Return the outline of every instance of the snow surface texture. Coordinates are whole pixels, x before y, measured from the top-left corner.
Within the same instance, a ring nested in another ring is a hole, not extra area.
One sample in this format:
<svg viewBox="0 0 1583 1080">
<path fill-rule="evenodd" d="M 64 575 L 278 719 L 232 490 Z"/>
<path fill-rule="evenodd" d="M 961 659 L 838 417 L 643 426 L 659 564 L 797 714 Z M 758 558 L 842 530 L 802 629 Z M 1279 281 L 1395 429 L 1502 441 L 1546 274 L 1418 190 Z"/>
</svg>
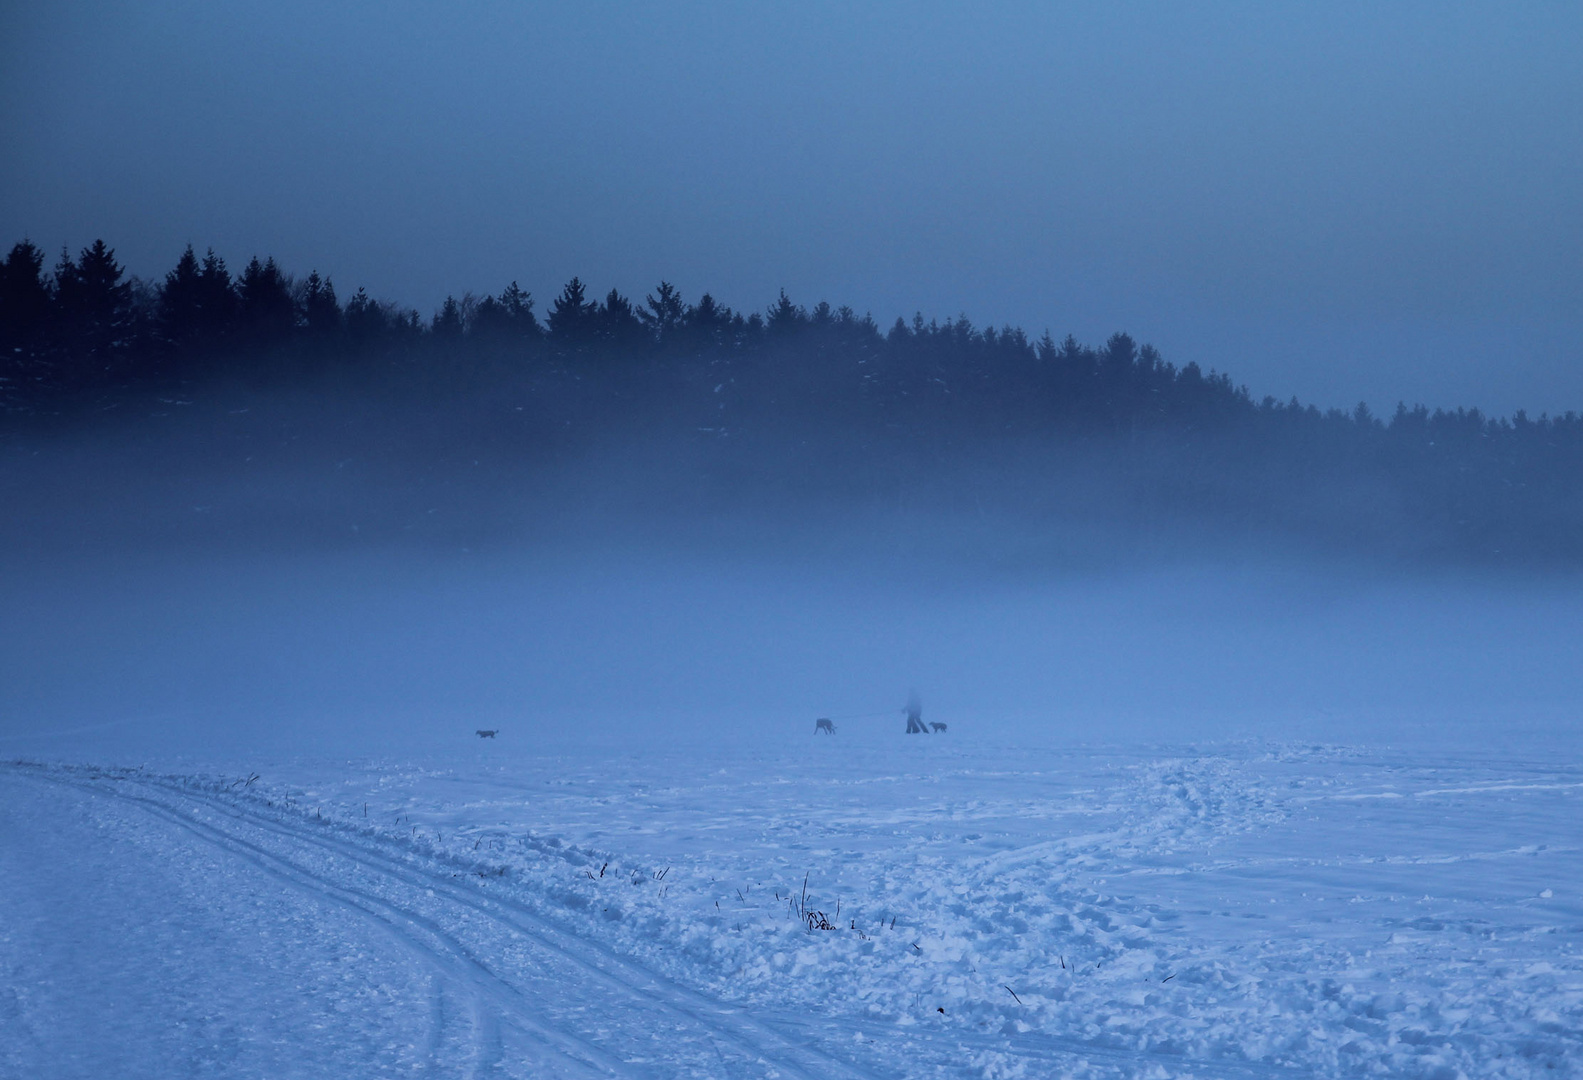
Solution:
<svg viewBox="0 0 1583 1080">
<path fill-rule="evenodd" d="M 441 761 L 256 760 L 250 765 L 99 767 L 17 758 L 0 770 L 0 1076 L 1245 1077 L 1547 1077 L 1583 1075 L 1582 762 L 1546 743 L 1397 748 L 1236 741 L 1082 749 L 978 744 L 969 729 L 907 739 L 892 722 L 808 732 L 775 744 L 536 754 L 504 732 Z"/>
</svg>

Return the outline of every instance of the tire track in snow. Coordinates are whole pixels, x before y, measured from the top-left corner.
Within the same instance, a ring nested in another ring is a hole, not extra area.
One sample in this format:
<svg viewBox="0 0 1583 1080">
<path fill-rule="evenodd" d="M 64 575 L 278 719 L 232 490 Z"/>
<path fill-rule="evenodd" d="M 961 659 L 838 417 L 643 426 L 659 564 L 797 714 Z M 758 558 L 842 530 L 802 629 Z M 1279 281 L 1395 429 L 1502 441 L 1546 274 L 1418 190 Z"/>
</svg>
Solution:
<svg viewBox="0 0 1583 1080">
<path fill-rule="evenodd" d="M 770 1067 L 805 1080 L 836 1077 L 872 1080 L 874 1075 L 807 1045 L 800 1045 L 779 1031 L 742 1014 L 739 1010 L 661 976 L 586 938 L 563 930 L 521 903 L 506 897 L 490 896 L 471 886 L 458 886 L 452 879 L 420 870 L 377 850 L 374 846 L 330 834 L 314 833 L 305 818 L 301 830 L 279 818 L 250 813 L 232 800 L 143 777 L 139 782 L 153 784 L 180 796 L 197 801 L 248 826 L 273 833 L 295 843 L 307 843 L 412 886 L 444 893 L 452 901 L 502 925 L 577 969 L 610 992 L 634 998 L 644 1012 L 667 1014 L 676 1020 L 700 1028 Z"/>
<path fill-rule="evenodd" d="M 432 919 L 368 892 L 328 881 L 323 875 L 249 841 L 183 814 L 180 810 L 158 800 L 126 793 L 100 783 L 66 779 L 40 771 L 34 776 L 94 795 L 132 804 L 145 813 L 173 825 L 295 889 L 356 912 L 383 928 L 405 949 L 417 955 L 447 979 L 468 989 L 473 1000 L 474 1058 L 470 1072 L 479 1076 L 500 1066 L 503 1049 L 499 1028 L 499 1012 L 508 1012 L 511 1022 L 557 1059 L 561 1075 L 573 1077 L 637 1077 L 626 1064 L 587 1040 L 544 1024 L 531 1015 L 508 983 L 504 982 Z"/>
<path fill-rule="evenodd" d="M 136 812 L 170 824 L 208 846 L 248 864 L 266 876 L 295 891 L 355 912 L 394 942 L 403 951 L 416 956 L 422 965 L 430 969 L 428 1072 L 439 1070 L 446 1043 L 447 1010 L 444 979 L 454 978 L 454 972 L 443 956 L 426 946 L 390 918 L 382 916 L 367 905 L 304 882 L 304 876 L 288 864 L 252 851 L 244 851 L 197 823 L 164 806 L 108 789 L 98 784 L 33 770 L 22 774 L 26 779 L 58 785 L 91 797 L 131 805 Z M 472 1021 L 475 1076 L 480 1069 L 487 1041 L 478 1035 L 478 1016 Z"/>
<path fill-rule="evenodd" d="M 374 843 L 341 835 L 346 827 L 334 821 L 313 822 L 299 811 L 282 810 L 274 817 L 250 812 L 232 798 L 214 790 L 193 789 L 175 781 L 141 775 L 135 782 L 155 785 L 178 796 L 202 802 L 249 825 L 270 831 L 294 842 L 311 843 L 356 861 L 374 860 L 384 872 L 407 876 L 414 882 L 446 892 L 455 901 L 498 919 L 503 908 L 509 925 L 546 938 L 545 944 L 596 975 L 615 981 L 610 989 L 645 995 L 659 1008 L 675 1008 L 678 1000 L 689 1002 L 688 1017 L 708 1025 L 710 1016 L 746 1025 L 750 1031 L 731 1040 L 772 1062 L 775 1056 L 763 1047 L 766 1036 L 781 1050 L 797 1049 L 778 1028 L 809 1031 L 812 1026 L 807 1017 L 779 1014 L 773 1027 L 743 1016 L 728 1006 L 660 976 L 590 940 L 564 930 L 512 898 L 486 895 L 477 887 L 427 873 L 376 849 Z M 1268 1080 L 1309 1076 L 1303 1068 L 1260 1062 L 1190 1059 L 1177 1054 L 1125 1048 L 1041 1033 L 1011 1035 L 961 1031 L 939 1032 L 877 1025 L 861 1017 L 844 1016 L 839 1023 L 874 1046 L 894 1044 L 887 1060 L 908 1063 L 900 1075 L 910 1075 L 927 1061 L 938 1067 L 954 1061 L 959 1067 L 966 1058 L 1003 1054 L 1026 1064 L 1037 1063 L 1057 1076 L 1078 1062 L 1115 1068 L 1119 1076 L 1154 1069 L 1185 1077 L 1221 1080 Z M 816 1059 L 797 1068 L 783 1061 L 780 1067 L 802 1078 L 875 1076 L 806 1046 L 805 1053 Z M 1074 838 L 1080 851 L 1114 839 L 1115 832 Z M 301 817 L 300 828 L 285 823 L 287 814 Z"/>
<path fill-rule="evenodd" d="M 855 1016 L 830 1017 L 844 1033 L 861 1034 L 869 1055 L 879 1050 L 882 1072 L 874 1073 L 832 1057 L 812 1045 L 828 1031 L 814 1032 L 815 1019 L 796 1014 L 769 1014 L 770 1023 L 742 1015 L 739 1010 L 660 976 L 583 936 L 560 928 L 519 901 L 484 892 L 484 884 L 452 878 L 402 859 L 399 843 L 359 834 L 340 822 L 315 820 L 290 807 L 250 810 L 244 801 L 196 778 L 154 776 L 134 770 L 65 767 L 50 769 L 89 777 L 72 785 L 159 807 L 183 826 L 197 804 L 232 821 L 236 828 L 270 834 L 300 851 L 305 845 L 381 879 L 449 903 L 452 916 L 461 908 L 519 935 L 539 953 L 573 966 L 610 994 L 628 1000 L 623 1007 L 639 1015 L 661 1013 L 745 1052 L 751 1061 L 718 1059 L 710 1066 L 685 1070 L 673 1056 L 670 1070 L 648 1071 L 663 1063 L 650 1058 L 619 1063 L 625 1076 L 632 1065 L 649 1066 L 637 1075 L 694 1075 L 716 1077 L 742 1075 L 742 1066 L 757 1067 L 750 1075 L 849 1078 L 958 1074 L 974 1058 L 992 1073 L 1006 1067 L 1046 1069 L 1054 1076 L 1079 1068 L 1107 1076 L 1166 1075 L 1224 1080 L 1306 1076 L 1306 1070 L 1264 1062 L 1192 1059 L 1173 1053 L 1112 1046 L 1035 1031 L 1022 1034 L 901 1029 Z M 314 882 L 328 882 L 325 871 L 292 863 Z M 228 838 L 236 835 L 211 823 L 207 827 Z M 135 786 L 143 795 L 110 789 Z M 490 972 L 488 976 L 509 986 L 504 975 Z M 1013 856 L 1033 854 L 1025 849 L 1001 854 Z M 1095 842 L 1106 834 L 1073 839 Z"/>
<path fill-rule="evenodd" d="M 713 1049 L 714 1066 L 700 1075 L 723 1075 L 715 1069 L 731 1067 L 711 1044 L 724 1043 L 749 1059 L 737 1064 L 762 1067 L 764 1075 L 811 1079 L 872 1080 L 875 1075 L 799 1042 L 725 1004 L 650 971 L 589 940 L 556 927 L 524 905 L 503 897 L 488 896 L 477 889 L 411 866 L 367 844 L 317 832 L 305 822 L 300 826 L 245 809 L 239 802 L 173 782 L 112 770 L 93 770 L 86 782 L 54 776 L 56 782 L 135 803 L 222 846 L 233 843 L 242 849 L 235 853 L 256 863 L 261 858 L 287 864 L 302 888 L 349 894 L 423 927 L 427 934 L 444 941 L 448 952 L 465 960 L 472 983 L 485 976 L 515 996 L 520 992 L 501 974 L 487 968 L 436 921 L 373 893 L 331 882 L 326 875 L 209 823 L 197 821 L 164 800 L 115 790 L 117 784 L 157 790 L 189 803 L 198 803 L 246 828 L 271 834 L 296 845 L 307 845 L 373 873 L 379 878 L 447 900 L 507 930 L 516 944 L 525 944 L 607 992 L 626 999 L 625 1006 L 645 1036 L 653 1037 L 655 1014 L 662 1015 L 695 1045 Z M 527 1017 L 527 1027 L 549 1037 L 574 1038 L 586 1051 L 597 1052 L 606 1069 L 596 1075 L 633 1075 L 628 1064 L 584 1037 L 568 1035 Z M 607 1016 L 611 1012 L 608 998 L 601 1006 Z M 650 1058 L 637 1063 L 658 1064 Z"/>
</svg>

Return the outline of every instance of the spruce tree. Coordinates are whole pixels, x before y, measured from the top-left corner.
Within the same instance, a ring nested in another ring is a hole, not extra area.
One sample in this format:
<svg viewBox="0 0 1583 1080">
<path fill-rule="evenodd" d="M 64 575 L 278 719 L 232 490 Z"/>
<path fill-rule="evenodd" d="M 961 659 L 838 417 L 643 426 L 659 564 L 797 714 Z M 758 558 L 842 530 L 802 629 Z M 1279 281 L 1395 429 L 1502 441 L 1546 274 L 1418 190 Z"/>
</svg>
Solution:
<svg viewBox="0 0 1583 1080">
<path fill-rule="evenodd" d="M 300 300 L 300 320 L 310 338 L 322 343 L 336 336 L 342 328 L 342 312 L 331 281 L 327 278 L 321 279 L 316 270 L 309 274 L 304 284 Z"/>
<path fill-rule="evenodd" d="M 44 350 L 53 300 L 49 279 L 44 273 L 44 253 L 28 240 L 16 243 L 0 265 L 0 378 L 12 381 L 29 377 L 34 373 L 36 359 Z"/>
<path fill-rule="evenodd" d="M 271 257 L 261 262 L 255 255 L 244 269 L 237 282 L 239 329 L 249 344 L 255 347 L 266 348 L 280 345 L 291 337 L 297 325 L 296 309 L 290 281 Z"/>
<path fill-rule="evenodd" d="M 654 293 L 648 294 L 644 307 L 636 312 L 637 316 L 659 344 L 664 345 L 670 342 L 682 325 L 686 312 L 686 308 L 677 289 L 668 282 L 662 280 Z"/>
<path fill-rule="evenodd" d="M 190 243 L 172 270 L 167 273 L 159 292 L 157 310 L 158 331 L 164 342 L 178 349 L 200 334 L 201 312 L 201 267 Z"/>
<path fill-rule="evenodd" d="M 591 336 L 598 303 L 585 300 L 585 287 L 578 277 L 574 276 L 565 286 L 552 305 L 547 319 L 551 336 L 564 343 L 577 344 L 586 342 Z"/>
<path fill-rule="evenodd" d="M 628 349 L 645 337 L 643 324 L 638 317 L 631 302 L 616 290 L 612 288 L 602 305 L 597 306 L 593 314 L 595 333 L 599 340 L 619 350 Z"/>
<path fill-rule="evenodd" d="M 234 331 L 238 302 L 231 276 L 223 260 L 209 249 L 199 270 L 199 314 L 202 339 L 212 347 L 217 347 Z"/>
<path fill-rule="evenodd" d="M 466 329 L 461 306 L 453 296 L 447 296 L 441 309 L 434 315 L 431 325 L 431 332 L 436 339 L 451 341 L 461 338 Z"/>
<path fill-rule="evenodd" d="M 62 351 L 56 363 L 62 380 L 67 387 L 82 389 L 108 380 L 131 347 L 130 335 L 132 312 L 130 284 L 123 280 L 123 269 L 103 240 L 98 240 L 83 250 L 75 263 L 65 251 L 56 269 L 56 298 L 57 340 Z"/>
<path fill-rule="evenodd" d="M 348 337 L 356 343 L 366 345 L 386 335 L 390 328 L 390 321 L 383 306 L 368 297 L 364 288 L 360 287 L 345 307 L 344 320 Z"/>
</svg>

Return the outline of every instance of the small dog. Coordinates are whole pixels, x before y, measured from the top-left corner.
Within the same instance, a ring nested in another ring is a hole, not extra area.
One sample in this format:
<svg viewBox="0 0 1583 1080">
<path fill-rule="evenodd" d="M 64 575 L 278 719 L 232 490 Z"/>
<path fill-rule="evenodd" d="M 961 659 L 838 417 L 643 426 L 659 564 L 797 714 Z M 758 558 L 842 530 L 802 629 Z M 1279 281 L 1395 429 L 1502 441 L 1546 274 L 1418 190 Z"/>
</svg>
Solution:
<svg viewBox="0 0 1583 1080">
<path fill-rule="evenodd" d="M 480 729 L 475 733 L 481 738 L 495 738 L 498 732 L 498 729 Z"/>
<path fill-rule="evenodd" d="M 821 718 L 816 720 L 816 733 L 822 732 L 833 735 L 835 730 L 831 719 Z"/>
<path fill-rule="evenodd" d="M 947 724 L 940 722 L 931 722 L 930 726 L 935 733 L 938 733 L 947 731 Z"/>
</svg>

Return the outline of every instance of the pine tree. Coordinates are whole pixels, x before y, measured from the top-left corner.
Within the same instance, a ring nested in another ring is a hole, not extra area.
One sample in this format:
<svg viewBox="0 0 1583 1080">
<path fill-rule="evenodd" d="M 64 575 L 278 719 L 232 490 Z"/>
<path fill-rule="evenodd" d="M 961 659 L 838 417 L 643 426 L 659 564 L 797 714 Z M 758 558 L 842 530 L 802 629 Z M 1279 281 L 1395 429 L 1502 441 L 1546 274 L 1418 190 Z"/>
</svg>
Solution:
<svg viewBox="0 0 1583 1080">
<path fill-rule="evenodd" d="M 368 344 L 388 334 L 391 321 L 384 306 L 368 297 L 364 288 L 360 287 L 346 306 L 344 312 L 344 320 L 348 337 L 358 344 Z"/>
<path fill-rule="evenodd" d="M 123 280 L 123 269 L 103 240 L 98 240 L 82 250 L 75 264 L 65 251 L 56 269 L 56 313 L 59 343 L 64 354 L 58 357 L 62 376 L 67 385 L 80 388 L 108 379 L 129 350 L 132 309 L 130 284 Z"/>
<path fill-rule="evenodd" d="M 310 338 L 322 342 L 334 338 L 342 330 L 342 311 L 338 303 L 332 282 L 327 278 L 321 279 L 317 272 L 313 270 L 304 283 L 299 304 L 300 321 Z"/>
<path fill-rule="evenodd" d="M 262 262 L 255 256 L 249 262 L 237 282 L 239 328 L 252 346 L 266 348 L 279 345 L 291 337 L 298 324 L 290 279 L 280 271 L 272 257 Z"/>
<path fill-rule="evenodd" d="M 461 306 L 454 297 L 448 295 L 440 311 L 434 315 L 431 325 L 431 332 L 436 339 L 453 340 L 461 338 L 465 329 Z"/>
<path fill-rule="evenodd" d="M 542 330 L 533 312 L 534 303 L 530 294 L 522 290 L 514 280 L 498 297 L 486 297 L 477 303 L 468 331 L 476 336 L 504 343 L 520 343 L 538 337 Z"/>
<path fill-rule="evenodd" d="M 655 292 L 646 297 L 645 308 L 637 310 L 636 315 L 659 344 L 667 344 L 681 327 L 687 311 L 678 291 L 669 282 L 661 280 Z"/>
<path fill-rule="evenodd" d="M 0 265 L 0 379 L 15 379 L 31 376 L 37 357 L 44 352 L 53 302 L 53 294 L 44 267 L 44 253 L 28 240 L 16 243 Z"/>
<path fill-rule="evenodd" d="M 810 321 L 808 313 L 802 308 L 792 303 L 783 289 L 780 293 L 777 302 L 768 308 L 766 318 L 767 326 L 772 334 L 783 335 L 792 333 Z"/>
<path fill-rule="evenodd" d="M 198 277 L 201 337 L 211 345 L 217 346 L 234 331 L 237 314 L 237 294 L 224 260 L 209 249 L 201 265 Z"/>
<path fill-rule="evenodd" d="M 710 293 L 704 293 L 697 304 L 688 308 L 683 318 L 685 338 L 690 348 L 705 349 L 723 347 L 731 343 L 745 326 L 744 321 L 728 306 L 717 303 Z M 754 319 L 760 318 L 755 312 Z"/>
<path fill-rule="evenodd" d="M 597 302 L 585 301 L 585 287 L 575 275 L 565 286 L 562 292 L 552 304 L 547 320 L 550 334 L 559 341 L 574 344 L 585 343 L 591 338 L 598 306 Z"/>
<path fill-rule="evenodd" d="M 200 332 L 202 300 L 201 267 L 190 243 L 173 269 L 167 273 L 159 292 L 157 311 L 157 322 L 159 334 L 167 344 L 179 348 L 198 336 Z"/>
<path fill-rule="evenodd" d="M 637 315 L 631 302 L 616 290 L 612 288 L 602 305 L 597 306 L 593 314 L 594 331 L 599 340 L 619 348 L 629 347 L 644 337 L 644 327 Z"/>
</svg>

